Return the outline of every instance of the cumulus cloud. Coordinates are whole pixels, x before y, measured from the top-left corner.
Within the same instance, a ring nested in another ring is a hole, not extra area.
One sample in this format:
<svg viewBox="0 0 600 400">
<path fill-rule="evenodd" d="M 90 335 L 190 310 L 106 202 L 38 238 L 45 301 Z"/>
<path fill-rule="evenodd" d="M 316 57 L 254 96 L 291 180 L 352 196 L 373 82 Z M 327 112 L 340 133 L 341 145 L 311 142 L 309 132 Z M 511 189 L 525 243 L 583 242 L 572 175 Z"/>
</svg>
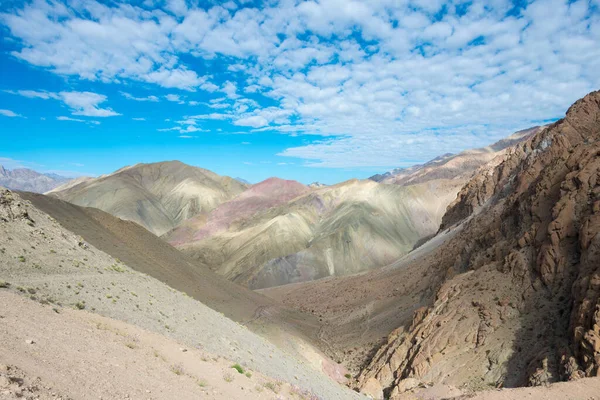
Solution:
<svg viewBox="0 0 600 400">
<path fill-rule="evenodd" d="M 59 94 L 63 102 L 73 110 L 72 114 L 76 115 L 98 117 L 107 117 L 121 115 L 109 108 L 101 108 L 97 106 L 106 101 L 107 97 L 100 94 L 89 92 L 60 92 Z"/>
<path fill-rule="evenodd" d="M 13 11 L 0 14 L 0 21 L 19 46 L 12 56 L 49 71 L 86 80 L 120 83 L 124 80 L 192 91 L 201 90 L 224 95 L 206 106 L 220 112 L 188 116 L 186 120 L 213 120 L 262 131 L 266 130 L 295 135 L 313 135 L 312 144 L 286 149 L 281 155 L 307 160 L 309 165 L 332 167 L 371 166 L 399 166 L 432 158 L 442 153 L 488 144 L 513 131 L 560 117 L 572 102 L 600 85 L 600 7 L 585 0 L 532 0 L 516 7 L 509 0 L 467 2 L 431 0 L 388 1 L 328 0 L 298 2 L 274 0 L 259 8 L 252 3 L 240 8 L 233 2 L 200 7 L 183 0 L 160 1 L 163 10 L 118 2 L 47 2 L 39 0 Z M 69 100 L 61 93 L 18 91 L 21 96 L 64 101 L 77 115 L 109 116 L 117 113 L 99 106 L 105 99 L 92 96 Z M 191 57 L 224 66 L 212 76 L 201 76 L 188 61 Z M 139 101 L 158 101 L 158 96 L 136 97 L 122 92 L 126 98 Z M 170 130 L 198 129 L 197 124 L 178 124 Z M 183 102 L 181 96 L 171 95 L 172 101 Z"/>
</svg>

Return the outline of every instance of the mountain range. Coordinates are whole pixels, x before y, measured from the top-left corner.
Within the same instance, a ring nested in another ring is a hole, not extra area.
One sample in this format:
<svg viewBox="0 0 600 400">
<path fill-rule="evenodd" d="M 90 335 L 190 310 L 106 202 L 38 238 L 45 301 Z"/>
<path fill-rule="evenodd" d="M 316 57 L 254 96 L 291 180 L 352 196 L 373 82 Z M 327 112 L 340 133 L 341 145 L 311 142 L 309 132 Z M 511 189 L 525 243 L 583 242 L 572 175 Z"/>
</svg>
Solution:
<svg viewBox="0 0 600 400">
<path fill-rule="evenodd" d="M 9 170 L 0 165 L 0 186 L 10 189 L 17 190 L 21 190 L 38 193 L 44 193 L 68 182 L 72 178 L 68 178 L 52 173 L 40 173 L 30 169 L 24 168 L 20 168 Z"/>
<path fill-rule="evenodd" d="M 66 181 L 43 194 L 0 188 L 0 306 L 2 348 L 0 352 L 0 397 L 57 393 L 81 398 L 264 398 L 337 399 L 504 398 L 590 398 L 598 393 L 600 366 L 600 90 L 572 104 L 564 118 L 549 125 L 519 131 L 488 147 L 443 155 L 421 165 L 334 185 L 308 184 L 274 177 L 252 185 L 176 161 L 128 166 L 104 176 Z M 0 169 L 2 176 L 28 188 L 53 177 L 25 171 Z"/>
</svg>

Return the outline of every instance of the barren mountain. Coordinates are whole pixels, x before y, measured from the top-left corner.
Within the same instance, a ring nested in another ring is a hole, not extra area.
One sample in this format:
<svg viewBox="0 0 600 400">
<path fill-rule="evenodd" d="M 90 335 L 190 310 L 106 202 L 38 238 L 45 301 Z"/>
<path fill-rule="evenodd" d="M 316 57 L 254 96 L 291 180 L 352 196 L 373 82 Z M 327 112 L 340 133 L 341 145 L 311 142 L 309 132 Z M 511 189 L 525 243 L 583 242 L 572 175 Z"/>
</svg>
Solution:
<svg viewBox="0 0 600 400">
<path fill-rule="evenodd" d="M 160 235 L 172 229 L 181 222 L 196 215 L 208 213 L 220 204 L 232 198 L 246 189 L 245 185 L 232 178 L 220 176 L 210 171 L 190 166 L 177 161 L 148 164 L 140 164 L 120 169 L 112 174 L 66 186 L 60 190 L 51 191 L 51 195 L 78 205 L 98 208 L 123 219 L 134 221 L 155 234 Z"/>
<path fill-rule="evenodd" d="M 30 169 L 24 168 L 9 170 L 0 165 L 0 186 L 15 190 L 24 190 L 39 193 L 43 193 L 64 184 L 71 179 L 54 174 L 43 174 Z"/>
<path fill-rule="evenodd" d="M 200 216 L 185 222 L 163 237 L 170 243 L 201 261 L 229 279 L 254 289 L 312 280 L 329 276 L 356 273 L 389 264 L 419 245 L 436 233 L 446 208 L 478 167 L 486 163 L 491 166 L 500 161 L 507 148 L 537 132 L 540 128 L 532 128 L 515 134 L 489 147 L 464 152 L 456 156 L 445 156 L 422 166 L 402 171 L 383 181 L 395 185 L 355 180 L 332 186 L 312 186 L 313 191 L 300 196 L 307 191 L 305 187 L 278 180 L 270 180 L 259 184 L 213 211 L 207 218 Z"/>
<path fill-rule="evenodd" d="M 597 375 L 600 370 L 600 234 L 600 92 L 594 92 L 577 102 L 568 110 L 566 118 L 542 130 L 507 154 L 503 162 L 491 170 L 484 170 L 464 187 L 444 218 L 443 227 L 456 232 L 452 238 L 438 249 L 438 263 L 430 264 L 427 274 L 433 274 L 439 282 L 434 304 L 416 311 L 411 323 L 394 331 L 360 376 L 360 385 L 373 387 L 377 383 L 393 398 L 416 382 L 429 381 L 472 386 L 506 386 L 539 385 Z"/>
<path fill-rule="evenodd" d="M 341 184 L 310 190 L 304 186 L 280 181 L 267 181 L 257 185 L 231 202 L 223 205 L 208 217 L 209 222 L 202 226 L 197 218 L 168 234 L 166 238 L 175 246 L 229 279 L 255 289 L 316 279 L 328 276 L 355 273 L 387 264 L 411 250 L 419 239 L 436 232 L 446 206 L 454 196 L 454 192 L 439 198 L 429 198 L 428 193 L 439 188 L 439 183 L 434 181 L 408 187 L 385 185 L 370 181 L 353 180 Z M 259 196 L 249 193 L 255 189 L 263 194 Z M 291 197 L 290 201 L 281 203 Z"/>
<path fill-rule="evenodd" d="M 280 205 L 310 191 L 309 188 L 295 181 L 271 178 L 252 186 L 231 200 L 219 206 L 207 215 L 201 215 L 187 220 L 162 237 L 174 246 L 200 240 L 227 230 L 235 221 L 253 216 L 256 212 Z"/>
<path fill-rule="evenodd" d="M 281 380 L 328 398 L 341 399 L 357 396 L 325 376 L 324 369 L 341 381 L 345 380 L 342 370 L 322 356 L 310 343 L 292 334 L 294 322 L 281 323 L 279 334 L 287 346 L 285 351 L 196 300 L 221 295 L 212 299 L 213 304 L 239 319 L 248 318 L 254 330 L 270 329 L 270 321 L 283 321 L 284 312 L 267 299 L 260 303 L 262 297 L 216 277 L 210 280 L 207 271 L 195 276 L 193 267 L 183 257 L 179 264 L 170 262 L 169 246 L 133 223 L 120 220 L 100 211 L 82 208 L 39 195 L 29 195 L 38 203 L 49 202 L 44 206 L 54 212 L 55 219 L 21 198 L 19 194 L 2 189 L 0 193 L 0 290 L 7 290 L 47 305 L 48 311 L 40 318 L 49 319 L 53 312 L 60 314 L 67 308 L 83 309 L 125 322 L 174 340 L 189 348 L 196 348 L 207 355 L 214 355 L 240 364 L 243 368 L 258 372 L 275 385 Z M 83 329 L 71 317 L 58 319 L 55 330 L 25 328 L 28 321 L 16 319 L 19 311 L 2 312 L 10 329 L 0 329 L 0 339 L 3 343 L 0 361 L 35 376 L 52 376 L 65 384 L 65 375 L 55 375 L 65 365 L 74 365 L 71 360 L 61 363 L 60 357 L 70 355 L 73 349 L 60 349 L 71 344 L 65 337 L 82 329 L 93 344 L 101 332 L 93 333 L 94 325 Z M 153 364 L 153 372 L 144 369 L 136 379 L 160 379 L 160 371 L 178 370 L 180 361 L 182 371 L 198 371 L 198 364 L 189 364 L 178 355 L 155 348 L 154 356 L 173 364 L 166 368 Z M 122 368 L 121 362 L 114 360 L 116 370 L 111 370 L 110 358 L 99 357 L 109 363 L 105 365 L 78 359 L 76 365 L 82 376 L 98 376 L 98 368 L 111 374 Z M 124 351 L 152 352 L 143 333 L 135 329 L 132 334 L 123 336 Z M 86 383 L 94 388 L 91 393 L 115 390 L 111 398 L 123 396 L 125 391 L 142 389 L 129 381 L 124 388 L 114 388 L 91 381 Z M 122 340 L 104 333 L 108 342 L 100 344 L 104 355 L 118 353 L 110 343 Z M 118 323 L 98 319 L 97 330 L 122 330 Z M 53 353 L 27 352 L 21 347 L 37 343 Z M 99 249 L 91 241 L 126 257 L 118 259 Z M 67 226 L 76 228 L 88 238 L 73 233 Z M 88 342 L 75 339 L 72 346 L 79 346 Z M 249 392 L 250 398 L 263 398 L 262 394 Z M 189 289 L 189 295 L 177 290 L 173 286 Z M 26 316 L 31 307 L 25 304 L 21 307 Z M 158 280 L 156 276 L 169 280 L 170 286 Z M 29 332 L 30 337 L 24 338 L 18 332 Z M 138 238 L 136 231 L 145 233 L 146 237 Z M 164 394 L 154 398 L 170 398 L 169 394 Z M 190 388 L 189 381 L 184 381 L 184 387 Z M 129 262 L 140 270 L 131 269 Z M 172 255 L 179 253 L 171 248 Z"/>
</svg>

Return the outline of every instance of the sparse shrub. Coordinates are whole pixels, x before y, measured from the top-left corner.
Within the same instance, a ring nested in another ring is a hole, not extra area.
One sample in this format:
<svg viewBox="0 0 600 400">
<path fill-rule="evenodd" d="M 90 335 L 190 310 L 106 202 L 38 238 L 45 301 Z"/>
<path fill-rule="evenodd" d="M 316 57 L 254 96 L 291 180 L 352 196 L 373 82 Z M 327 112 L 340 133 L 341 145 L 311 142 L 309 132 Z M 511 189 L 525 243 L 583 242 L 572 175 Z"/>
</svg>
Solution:
<svg viewBox="0 0 600 400">
<path fill-rule="evenodd" d="M 197 381 L 198 386 L 202 387 L 206 387 L 207 386 L 207 382 L 205 380 L 199 379 Z"/>
<path fill-rule="evenodd" d="M 178 363 L 171 366 L 171 371 L 175 374 L 179 376 L 184 374 L 184 370 L 182 365 Z"/>
<path fill-rule="evenodd" d="M 26 257 L 22 255 L 18 257 L 18 260 L 23 263 L 26 262 Z"/>
<path fill-rule="evenodd" d="M 246 372 L 245 376 L 249 378 L 253 377 L 252 376 L 252 373 L 248 371 L 249 372 Z"/>
<path fill-rule="evenodd" d="M 229 383 L 233 381 L 234 379 L 233 375 L 229 373 L 227 373 L 223 375 L 223 379 L 227 382 Z"/>
<path fill-rule="evenodd" d="M 243 367 L 236 363 L 230 367 L 234 369 L 240 374 L 244 374 L 245 371 L 244 371 Z"/>
<path fill-rule="evenodd" d="M 27 288 L 27 292 L 30 294 L 36 294 L 36 290 L 35 289 L 30 287 L 31 288 Z"/>
<path fill-rule="evenodd" d="M 352 375 L 348 373 L 344 375 L 346 379 L 352 379 Z"/>
<path fill-rule="evenodd" d="M 275 393 L 279 393 L 279 392 L 281 389 L 281 382 L 267 382 L 263 384 L 264 387 L 270 390 Z"/>
<path fill-rule="evenodd" d="M 25 288 L 21 286 L 17 286 L 17 288 L 16 288 L 19 292 L 24 293 L 26 292 L 26 289 Z"/>
<path fill-rule="evenodd" d="M 0 288 L 8 288 L 10 287 L 10 283 L 6 282 L 7 281 L 0 280 Z"/>
<path fill-rule="evenodd" d="M 84 301 L 80 301 L 75 304 L 75 307 L 80 310 L 86 309 L 85 308 L 86 306 Z"/>
<path fill-rule="evenodd" d="M 131 349 L 136 349 L 137 347 L 135 343 L 129 342 L 125 344 L 126 346 L 127 347 Z"/>
</svg>

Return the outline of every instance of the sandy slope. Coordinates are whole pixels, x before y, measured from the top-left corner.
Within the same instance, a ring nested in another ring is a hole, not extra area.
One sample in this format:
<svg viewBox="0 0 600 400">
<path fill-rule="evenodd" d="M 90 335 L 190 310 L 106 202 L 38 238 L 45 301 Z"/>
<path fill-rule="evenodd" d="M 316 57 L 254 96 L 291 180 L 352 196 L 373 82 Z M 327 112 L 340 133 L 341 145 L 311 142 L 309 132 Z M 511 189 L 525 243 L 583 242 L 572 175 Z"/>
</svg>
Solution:
<svg viewBox="0 0 600 400">
<path fill-rule="evenodd" d="M 22 293 L 40 302 L 53 304 L 57 307 L 70 307 L 81 308 L 130 323 L 145 329 L 174 339 L 189 347 L 198 347 L 205 351 L 239 363 L 250 369 L 281 380 L 292 382 L 305 389 L 314 391 L 324 398 L 348 398 L 355 394 L 335 383 L 318 370 L 324 366 L 324 360 L 316 356 L 313 361 L 319 365 L 317 369 L 287 353 L 236 323 L 188 296 L 147 275 L 134 271 L 125 263 L 110 256 L 67 230 L 55 220 L 21 199 L 17 194 L 2 189 L 0 196 L 0 279 L 11 284 L 9 290 Z"/>
<path fill-rule="evenodd" d="M 0 376 L 15 376 L 11 369 L 17 368 L 17 376 L 28 381 L 38 377 L 43 383 L 42 387 L 51 387 L 45 394 L 51 398 L 51 392 L 77 399 L 120 398 L 143 399 L 269 399 L 288 398 L 311 399 L 312 394 L 289 383 L 272 379 L 252 370 L 244 370 L 242 374 L 232 368 L 233 362 L 199 348 L 190 347 L 161 335 L 144 330 L 136 326 L 83 311 L 46 306 L 0 288 L 0 314 L 2 322 L 0 326 L 0 365 L 14 367 L 9 369 L 0 367 Z M 3 387 L 0 377 L 0 399 L 5 398 L 2 393 L 5 389 L 15 397 L 19 385 L 16 379 L 7 387 Z M 247 355 L 253 354 L 249 348 Z"/>
<path fill-rule="evenodd" d="M 232 198 L 246 189 L 245 185 L 231 178 L 220 176 L 210 171 L 190 166 L 177 161 L 149 164 L 139 164 L 123 168 L 111 174 L 92 179 L 83 180 L 74 185 L 67 185 L 52 191 L 51 195 L 78 205 L 99 208 L 121 218 L 136 222 L 157 235 L 167 232 L 183 221 L 198 214 L 207 213 L 220 204 Z"/>
</svg>

